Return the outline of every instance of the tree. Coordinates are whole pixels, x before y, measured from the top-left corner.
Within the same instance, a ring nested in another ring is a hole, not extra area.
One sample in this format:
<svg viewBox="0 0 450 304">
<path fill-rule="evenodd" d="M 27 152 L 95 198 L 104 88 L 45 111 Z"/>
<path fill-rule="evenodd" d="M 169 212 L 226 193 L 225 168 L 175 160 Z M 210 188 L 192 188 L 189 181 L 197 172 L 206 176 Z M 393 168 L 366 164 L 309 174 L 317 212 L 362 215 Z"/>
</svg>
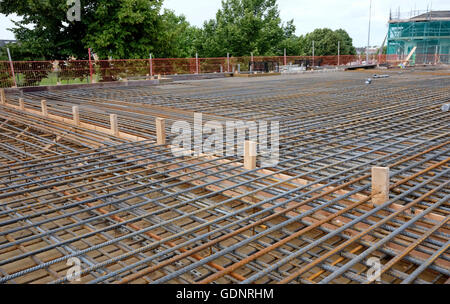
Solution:
<svg viewBox="0 0 450 304">
<path fill-rule="evenodd" d="M 163 58 L 176 58 L 195 57 L 196 51 L 195 42 L 200 34 L 201 30 L 193 26 L 191 26 L 184 15 L 177 16 L 173 11 L 165 9 L 164 13 L 162 16 L 162 26 L 159 34 L 159 38 L 164 44 L 156 56 Z"/>
<path fill-rule="evenodd" d="M 9 48 L 12 57 L 14 61 L 30 61 L 45 60 L 45 57 L 41 56 L 41 57 L 36 56 L 31 50 L 25 47 L 24 47 L 22 43 L 10 43 L 0 48 L 0 60 L 9 60 L 7 53 L 7 48 Z"/>
<path fill-rule="evenodd" d="M 222 7 L 217 13 L 215 19 L 205 22 L 196 45 L 201 55 L 207 57 L 214 57 L 225 56 L 228 52 L 234 56 L 247 56 L 252 52 L 256 55 L 278 55 L 280 52 L 280 43 L 291 36 L 295 30 L 292 20 L 285 26 L 281 21 L 276 0 L 223 0 Z"/>
<path fill-rule="evenodd" d="M 340 48 L 340 53 L 346 55 L 356 55 L 356 49 L 353 45 L 353 40 L 347 32 L 343 29 L 339 29 L 334 32 L 338 35 L 339 42 L 340 40 L 340 44 L 341 50 Z"/>
<path fill-rule="evenodd" d="M 0 12 L 7 15 L 16 14 L 23 19 L 15 23 L 16 27 L 12 29 L 21 46 L 29 52 L 36 58 L 43 57 L 47 59 L 59 59 L 68 57 L 72 55 L 79 57 L 86 57 L 86 50 L 84 45 L 79 41 L 84 37 L 87 27 L 86 25 L 91 21 L 92 17 L 88 10 L 83 12 L 83 17 L 81 22 L 69 23 L 65 23 L 68 8 L 66 1 L 54 0 L 43 0 L 39 1 L 27 0 L 18 1 L 14 0 L 3 0 L 0 4 Z M 88 0 L 83 2 L 87 4 Z"/>
<path fill-rule="evenodd" d="M 159 53 L 162 45 L 159 34 L 162 27 L 162 22 L 159 13 L 163 1 L 137 0 L 99 0 L 97 1 L 88 1 L 95 5 L 91 8 L 86 7 L 90 13 L 90 17 L 86 19 L 90 22 L 86 23 L 87 29 L 85 37 L 82 40 L 85 49 L 90 46 L 100 58 L 106 58 L 110 57 L 118 59 L 123 58 L 148 58 L 150 52 L 157 54 Z M 86 18 L 82 17 L 82 21 Z"/>
<path fill-rule="evenodd" d="M 314 40 L 315 52 L 315 56 L 321 56 L 338 55 L 338 42 L 340 42 L 340 53 L 347 55 L 356 55 L 356 50 L 353 45 L 352 39 L 345 30 L 340 29 L 335 31 L 327 28 L 317 29 L 312 32 L 300 37 L 299 39 L 300 49 L 300 55 L 312 56 L 312 45 Z"/>
<path fill-rule="evenodd" d="M 315 41 L 316 55 L 337 55 L 337 42 L 341 41 L 341 54 L 357 54 L 350 37 L 345 30 L 318 29 L 304 36 L 296 37 L 293 20 L 282 23 L 276 0 L 224 0 L 214 19 L 205 22 L 201 29 L 190 25 L 183 15 L 177 16 L 173 11 L 167 10 L 161 11 L 163 0 L 81 0 L 81 22 L 67 22 L 67 12 L 69 8 L 65 0 L 2 0 L 0 4 L 0 12 L 7 15 L 16 14 L 22 18 L 12 30 L 19 42 L 11 51 L 14 60 L 46 60 L 75 58 L 80 59 L 88 59 L 87 49 L 91 48 L 102 59 L 123 59 L 132 58 L 147 59 L 152 52 L 155 57 L 194 57 L 197 51 L 200 57 L 224 57 L 228 52 L 233 56 L 249 56 L 252 51 L 255 56 L 282 55 L 285 48 L 289 55 L 312 55 L 312 41 Z"/>
<path fill-rule="evenodd" d="M 79 59 L 87 59 L 87 48 L 91 47 L 101 58 L 147 58 L 150 51 L 157 54 L 164 48 L 168 47 L 159 37 L 160 31 L 163 27 L 160 12 L 162 0 L 81 0 L 81 22 L 67 22 L 67 16 L 68 6 L 64 0 L 24 0 L 20 1 L 14 0 L 3 0 L 0 4 L 0 12 L 7 15 L 14 14 L 23 17 L 21 21 L 15 22 L 15 26 L 12 30 L 20 44 L 37 58 L 43 57 L 47 59 L 65 59 L 73 56 Z"/>
</svg>

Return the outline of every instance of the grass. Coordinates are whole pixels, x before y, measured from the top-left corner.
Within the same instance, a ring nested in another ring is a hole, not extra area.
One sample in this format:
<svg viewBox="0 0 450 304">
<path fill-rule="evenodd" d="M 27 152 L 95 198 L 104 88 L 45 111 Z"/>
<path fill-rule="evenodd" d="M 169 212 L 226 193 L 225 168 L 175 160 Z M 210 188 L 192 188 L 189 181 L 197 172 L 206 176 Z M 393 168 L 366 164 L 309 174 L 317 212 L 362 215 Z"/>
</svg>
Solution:
<svg viewBox="0 0 450 304">
<path fill-rule="evenodd" d="M 47 77 L 41 80 L 37 86 L 44 86 L 57 85 L 58 81 L 58 74 L 56 73 L 50 73 Z M 87 84 L 89 83 L 89 79 L 87 78 L 82 80 L 80 79 L 74 79 L 60 80 L 61 84 L 61 85 L 74 84 Z M 16 78 L 18 85 L 19 86 L 23 86 L 24 80 L 25 82 L 25 77 L 21 74 L 16 74 Z M 98 83 L 98 78 L 96 74 L 95 76 Z"/>
</svg>

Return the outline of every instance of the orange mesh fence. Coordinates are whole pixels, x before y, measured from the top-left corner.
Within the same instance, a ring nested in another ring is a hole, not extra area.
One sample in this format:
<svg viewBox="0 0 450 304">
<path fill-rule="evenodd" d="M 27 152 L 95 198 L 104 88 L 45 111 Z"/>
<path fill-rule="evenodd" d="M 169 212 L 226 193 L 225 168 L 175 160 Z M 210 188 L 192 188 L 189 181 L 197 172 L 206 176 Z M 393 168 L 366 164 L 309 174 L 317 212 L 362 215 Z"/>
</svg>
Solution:
<svg viewBox="0 0 450 304">
<path fill-rule="evenodd" d="M 283 65 L 298 65 L 326 67 L 331 66 L 345 66 L 363 64 L 366 59 L 365 55 L 342 55 L 340 56 L 272 56 L 216 58 L 165 58 L 117 60 L 98 60 L 94 61 L 84 60 L 34 61 L 16 61 L 11 64 L 7 61 L 0 61 L 0 87 L 6 88 L 15 86 L 22 87 L 45 85 L 69 84 L 118 81 L 122 80 L 145 79 L 159 75 L 194 74 L 232 72 L 238 69 L 242 72 L 246 72 L 250 70 L 252 59 L 254 70 L 262 65 L 257 63 L 263 63 L 273 72 Z M 429 54 L 422 55 L 418 54 L 409 61 L 418 64 L 436 64 L 449 61 L 449 55 Z M 406 56 L 390 55 L 371 55 L 368 63 L 375 63 L 397 65 L 405 61 Z"/>
<path fill-rule="evenodd" d="M 9 62 L 5 61 L 0 61 L 0 88 L 6 88 L 14 86 L 14 83 Z"/>
</svg>

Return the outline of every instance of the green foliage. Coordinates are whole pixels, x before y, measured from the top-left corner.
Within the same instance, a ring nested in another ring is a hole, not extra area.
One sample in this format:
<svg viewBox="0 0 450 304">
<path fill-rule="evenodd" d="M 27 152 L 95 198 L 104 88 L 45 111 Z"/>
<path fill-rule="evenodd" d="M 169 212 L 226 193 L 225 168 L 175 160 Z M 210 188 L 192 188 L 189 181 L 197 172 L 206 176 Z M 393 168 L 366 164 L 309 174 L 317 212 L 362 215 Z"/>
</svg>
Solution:
<svg viewBox="0 0 450 304">
<path fill-rule="evenodd" d="M 0 3 L 0 12 L 7 15 L 16 14 L 21 17 L 21 21 L 15 22 L 15 26 L 12 30 L 24 49 L 28 50 L 35 58 L 56 59 L 67 59 L 73 56 L 79 59 L 88 59 L 87 48 L 91 47 L 101 58 L 147 58 L 150 52 L 157 54 L 166 46 L 157 36 L 163 27 L 160 12 L 162 0 L 81 0 L 81 22 L 68 22 L 66 14 L 69 7 L 65 1 L 59 0 L 5 0 Z"/>
<path fill-rule="evenodd" d="M 341 29 L 334 31 L 327 28 L 317 29 L 310 33 L 299 37 L 300 51 L 299 55 L 310 56 L 312 55 L 312 45 L 314 40 L 315 56 L 326 56 L 337 55 L 338 51 L 338 42 L 340 42 L 340 53 L 344 55 L 356 55 L 356 50 L 353 45 L 353 41 L 346 31 Z"/>
<path fill-rule="evenodd" d="M 24 47 L 22 43 L 10 43 L 0 49 L 0 60 L 8 60 L 7 50 L 5 49 L 9 48 L 12 57 L 14 61 L 31 61 L 42 60 L 46 59 L 42 56 L 37 56 L 28 48 Z"/>
<path fill-rule="evenodd" d="M 194 57 L 197 51 L 200 57 L 224 57 L 228 53 L 235 57 L 248 56 L 252 53 L 256 56 L 281 56 L 285 47 L 288 55 L 312 55 L 312 41 L 315 41 L 316 56 L 337 54 L 337 42 L 341 41 L 341 54 L 357 54 L 351 39 L 345 30 L 318 29 L 304 36 L 296 37 L 293 20 L 282 23 L 276 0 L 224 0 L 214 19 L 205 22 L 202 28 L 191 26 L 183 15 L 179 16 L 169 10 L 161 11 L 163 0 L 81 0 L 81 22 L 68 22 L 66 16 L 68 8 L 65 0 L 3 0 L 0 4 L 0 12 L 7 15 L 16 14 L 22 18 L 12 30 L 20 43 L 9 46 L 14 60 L 46 60 L 75 58 L 80 59 L 87 59 L 89 46 L 102 59 L 148 59 L 150 52 L 157 58 L 179 58 Z M 111 68 L 112 75 L 105 75 L 106 79 L 120 77 L 114 70 L 120 69 L 116 63 Z M 5 52 L 0 49 L 0 58 L 6 59 Z M 87 76 L 84 69 L 82 75 L 76 75 L 83 79 Z"/>
<path fill-rule="evenodd" d="M 222 7 L 217 13 L 215 19 L 205 22 L 196 46 L 202 57 L 222 57 L 229 53 L 235 56 L 248 56 L 252 51 L 255 56 L 262 55 L 280 55 L 280 44 L 283 40 L 292 36 L 295 29 L 292 20 L 285 25 L 282 24 L 276 0 L 223 0 Z"/>
<path fill-rule="evenodd" d="M 80 42 L 86 33 L 87 25 L 94 17 L 88 10 L 83 12 L 82 22 L 69 23 L 65 23 L 68 8 L 66 1 L 56 0 L 23 0 L 19 1 L 15 0 L 3 0 L 0 4 L 0 12 L 7 15 L 16 14 L 23 19 L 14 23 L 16 27 L 12 29 L 16 37 L 21 43 L 21 47 L 25 49 L 33 55 L 35 59 L 39 58 L 54 59 L 68 58 L 69 56 L 73 55 L 79 58 L 83 57 L 87 57 L 85 45 Z M 82 0 L 82 4 L 93 4 L 99 1 L 92 1 Z"/>
<path fill-rule="evenodd" d="M 299 37 L 294 36 L 285 39 L 281 42 L 280 47 L 280 54 L 284 53 L 284 49 L 286 49 L 286 51 L 287 55 L 292 56 L 297 55 L 301 55 L 301 41 Z"/>
<path fill-rule="evenodd" d="M 162 46 L 159 51 L 155 55 L 160 58 L 178 58 L 195 57 L 196 52 L 195 43 L 197 37 L 199 37 L 201 30 L 195 27 L 191 26 L 184 15 L 178 16 L 172 11 L 165 9 L 162 15 L 161 25 L 161 29 L 159 33 L 159 39 L 161 42 Z"/>
<path fill-rule="evenodd" d="M 319 56 L 338 55 L 338 43 L 340 40 L 340 53 L 347 55 L 356 55 L 356 50 L 353 45 L 352 39 L 345 30 L 340 29 L 335 31 L 327 28 L 317 29 L 312 32 L 305 35 L 306 36 L 299 36 L 300 52 L 298 55 L 303 55 L 312 56 L 312 45 L 314 40 L 315 50 L 315 55 Z"/>
<path fill-rule="evenodd" d="M 86 24 L 87 30 L 82 42 L 86 48 L 91 47 L 100 58 L 106 58 L 111 57 L 116 59 L 131 58 L 129 59 L 148 58 L 150 52 L 158 53 L 161 43 L 158 39 L 158 34 L 161 29 L 161 20 L 159 13 L 163 1 L 137 0 L 98 0 L 96 1 L 86 1 L 94 6 L 90 9 L 86 6 L 83 7 L 88 11 L 92 11 L 91 15 L 87 18 L 83 15 L 82 22 Z M 84 20 L 88 20 L 87 24 Z"/>
</svg>

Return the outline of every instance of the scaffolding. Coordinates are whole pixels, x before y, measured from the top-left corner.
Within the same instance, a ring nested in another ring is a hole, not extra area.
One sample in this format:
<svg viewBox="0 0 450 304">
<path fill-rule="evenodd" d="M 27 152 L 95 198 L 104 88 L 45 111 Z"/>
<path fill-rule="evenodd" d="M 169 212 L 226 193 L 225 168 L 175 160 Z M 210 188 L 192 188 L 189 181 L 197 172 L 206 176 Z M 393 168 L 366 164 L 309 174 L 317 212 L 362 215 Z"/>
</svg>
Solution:
<svg viewBox="0 0 450 304">
<path fill-rule="evenodd" d="M 450 11 L 429 11 L 404 20 L 404 15 L 399 15 L 395 17 L 391 15 L 389 23 L 388 42 L 388 46 L 387 55 L 395 55 L 404 58 L 416 47 L 416 51 L 411 60 L 410 64 L 437 64 L 439 63 L 450 64 Z"/>
</svg>

